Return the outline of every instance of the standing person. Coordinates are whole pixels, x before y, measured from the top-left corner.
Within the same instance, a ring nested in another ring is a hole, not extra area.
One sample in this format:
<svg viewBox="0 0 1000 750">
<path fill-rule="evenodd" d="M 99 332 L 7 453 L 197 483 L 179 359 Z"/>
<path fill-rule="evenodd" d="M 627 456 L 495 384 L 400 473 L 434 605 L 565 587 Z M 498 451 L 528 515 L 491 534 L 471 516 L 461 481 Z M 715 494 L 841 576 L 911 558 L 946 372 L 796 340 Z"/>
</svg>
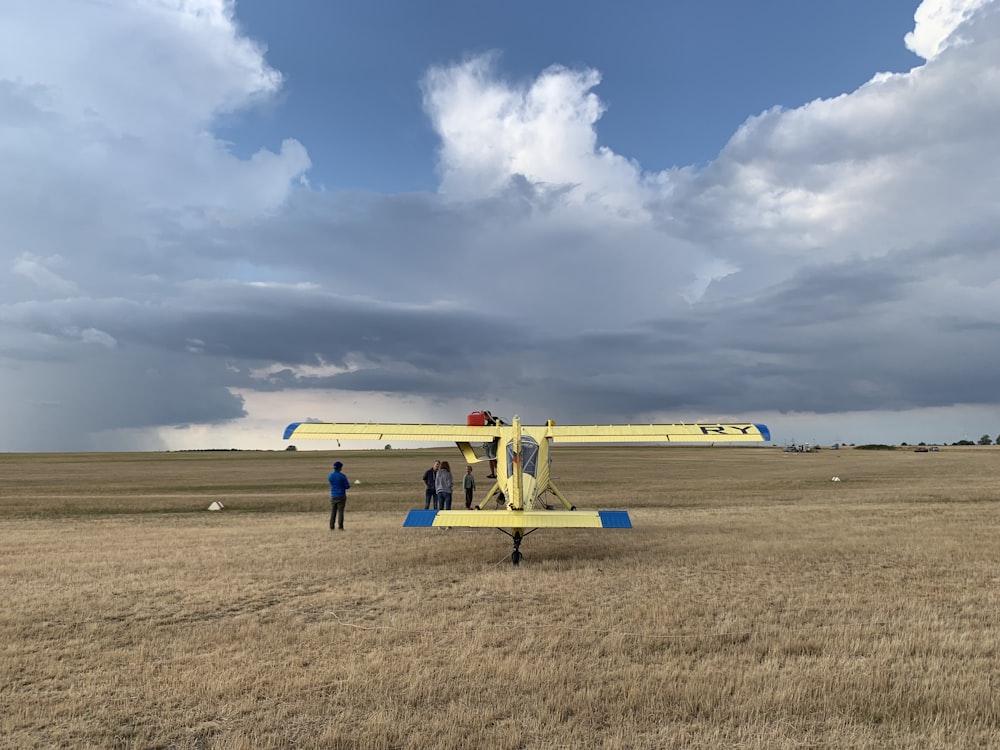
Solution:
<svg viewBox="0 0 1000 750">
<path fill-rule="evenodd" d="M 466 474 L 463 479 L 463 487 L 465 491 L 465 507 L 471 511 L 474 492 L 476 485 L 472 466 L 467 466 Z"/>
<path fill-rule="evenodd" d="M 449 462 L 443 461 L 436 473 L 435 484 L 436 482 L 437 503 L 437 510 L 451 510 L 453 489 L 453 479 L 450 470 Z"/>
<path fill-rule="evenodd" d="M 344 530 L 344 512 L 346 504 L 346 495 L 351 482 L 341 471 L 343 464 L 337 460 L 333 464 L 333 471 L 328 475 L 331 497 L 331 506 L 330 529 L 335 529 Z"/>
<path fill-rule="evenodd" d="M 438 510 L 436 483 L 436 476 L 437 472 L 440 467 L 440 461 L 435 461 L 432 466 L 424 473 L 423 478 L 425 485 L 425 510 L 430 509 L 433 500 L 434 509 Z"/>
<path fill-rule="evenodd" d="M 490 472 L 486 477 L 490 479 L 496 479 L 496 474 L 498 461 L 497 457 L 499 442 L 499 438 L 492 441 L 482 444 L 489 463 L 489 468 Z"/>
<path fill-rule="evenodd" d="M 499 437 L 483 445 L 489 464 L 490 472 L 486 478 L 495 479 L 496 475 L 498 461 L 497 457 L 499 445 Z M 493 416 L 487 409 L 484 413 L 485 422 L 487 426 L 505 425 L 503 418 Z"/>
</svg>

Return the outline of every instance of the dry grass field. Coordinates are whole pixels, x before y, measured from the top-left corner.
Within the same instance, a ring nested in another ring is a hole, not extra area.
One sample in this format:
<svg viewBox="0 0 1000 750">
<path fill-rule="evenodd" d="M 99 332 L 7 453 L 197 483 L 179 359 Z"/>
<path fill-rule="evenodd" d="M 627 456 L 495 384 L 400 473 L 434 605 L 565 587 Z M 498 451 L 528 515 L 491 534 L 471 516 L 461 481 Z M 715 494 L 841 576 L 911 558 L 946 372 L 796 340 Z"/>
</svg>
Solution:
<svg viewBox="0 0 1000 750">
<path fill-rule="evenodd" d="M 631 508 L 634 530 L 544 530 L 526 537 L 522 565 L 510 565 L 510 539 L 494 530 L 402 529 L 406 509 L 422 504 L 421 473 L 435 456 L 465 468 L 454 450 L 339 452 L 349 478 L 361 480 L 348 501 L 346 532 L 329 532 L 325 480 L 332 452 L 0 455 L 0 748 L 120 748 L 980 748 L 1000 746 L 1000 450 L 944 448 L 940 453 L 842 451 L 787 455 L 774 448 L 556 448 L 555 481 L 580 508 Z M 206 512 L 212 500 L 222 500 L 227 511 Z"/>
</svg>

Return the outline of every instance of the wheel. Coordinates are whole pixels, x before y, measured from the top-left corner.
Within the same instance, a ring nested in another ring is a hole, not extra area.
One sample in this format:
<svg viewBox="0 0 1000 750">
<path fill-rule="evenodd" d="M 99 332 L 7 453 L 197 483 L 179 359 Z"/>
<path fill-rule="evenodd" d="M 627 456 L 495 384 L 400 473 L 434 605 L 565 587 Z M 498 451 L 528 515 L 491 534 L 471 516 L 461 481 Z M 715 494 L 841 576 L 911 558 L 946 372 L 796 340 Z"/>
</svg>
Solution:
<svg viewBox="0 0 1000 750">
<path fill-rule="evenodd" d="M 518 565 L 521 559 L 521 554 L 519 550 L 513 550 L 511 557 L 513 565 Z"/>
</svg>

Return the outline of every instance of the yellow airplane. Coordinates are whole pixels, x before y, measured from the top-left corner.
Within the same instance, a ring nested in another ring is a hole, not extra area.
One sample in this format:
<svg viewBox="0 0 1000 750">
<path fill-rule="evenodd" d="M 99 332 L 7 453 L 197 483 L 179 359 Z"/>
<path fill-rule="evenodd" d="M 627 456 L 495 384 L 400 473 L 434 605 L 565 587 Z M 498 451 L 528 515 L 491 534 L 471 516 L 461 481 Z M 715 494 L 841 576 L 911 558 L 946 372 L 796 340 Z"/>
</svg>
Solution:
<svg viewBox="0 0 1000 750">
<path fill-rule="evenodd" d="M 628 512 L 620 510 L 577 510 L 554 484 L 551 477 L 549 450 L 551 444 L 638 443 L 725 443 L 770 441 L 770 433 L 766 425 L 749 423 L 732 424 L 556 425 L 551 419 L 543 425 L 523 425 L 516 416 L 509 425 L 487 412 L 475 412 L 469 415 L 466 425 L 296 422 L 287 426 L 284 439 L 312 439 L 455 442 L 469 464 L 489 460 L 495 484 L 474 510 L 410 510 L 403 527 L 475 527 L 498 528 L 513 539 L 512 562 L 516 565 L 521 561 L 520 543 L 526 535 L 540 528 L 633 528 Z M 545 493 L 550 493 L 563 508 L 558 509 L 542 500 Z M 485 510 L 490 500 L 501 500 L 496 509 Z M 478 453 L 472 443 L 481 447 Z"/>
</svg>

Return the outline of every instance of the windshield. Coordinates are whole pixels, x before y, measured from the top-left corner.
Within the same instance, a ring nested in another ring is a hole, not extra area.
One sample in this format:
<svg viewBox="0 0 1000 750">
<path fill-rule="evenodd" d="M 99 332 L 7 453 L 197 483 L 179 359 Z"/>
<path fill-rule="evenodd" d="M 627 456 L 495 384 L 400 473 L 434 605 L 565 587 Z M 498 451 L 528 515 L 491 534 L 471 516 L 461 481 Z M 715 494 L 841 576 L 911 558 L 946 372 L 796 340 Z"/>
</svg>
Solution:
<svg viewBox="0 0 1000 750">
<path fill-rule="evenodd" d="M 521 442 L 521 454 L 522 472 L 533 477 L 536 477 L 539 447 L 536 441 L 532 438 L 527 436 L 523 436 Z M 507 462 L 507 473 L 508 477 L 513 476 L 513 441 L 509 441 L 506 446 Z"/>
</svg>

